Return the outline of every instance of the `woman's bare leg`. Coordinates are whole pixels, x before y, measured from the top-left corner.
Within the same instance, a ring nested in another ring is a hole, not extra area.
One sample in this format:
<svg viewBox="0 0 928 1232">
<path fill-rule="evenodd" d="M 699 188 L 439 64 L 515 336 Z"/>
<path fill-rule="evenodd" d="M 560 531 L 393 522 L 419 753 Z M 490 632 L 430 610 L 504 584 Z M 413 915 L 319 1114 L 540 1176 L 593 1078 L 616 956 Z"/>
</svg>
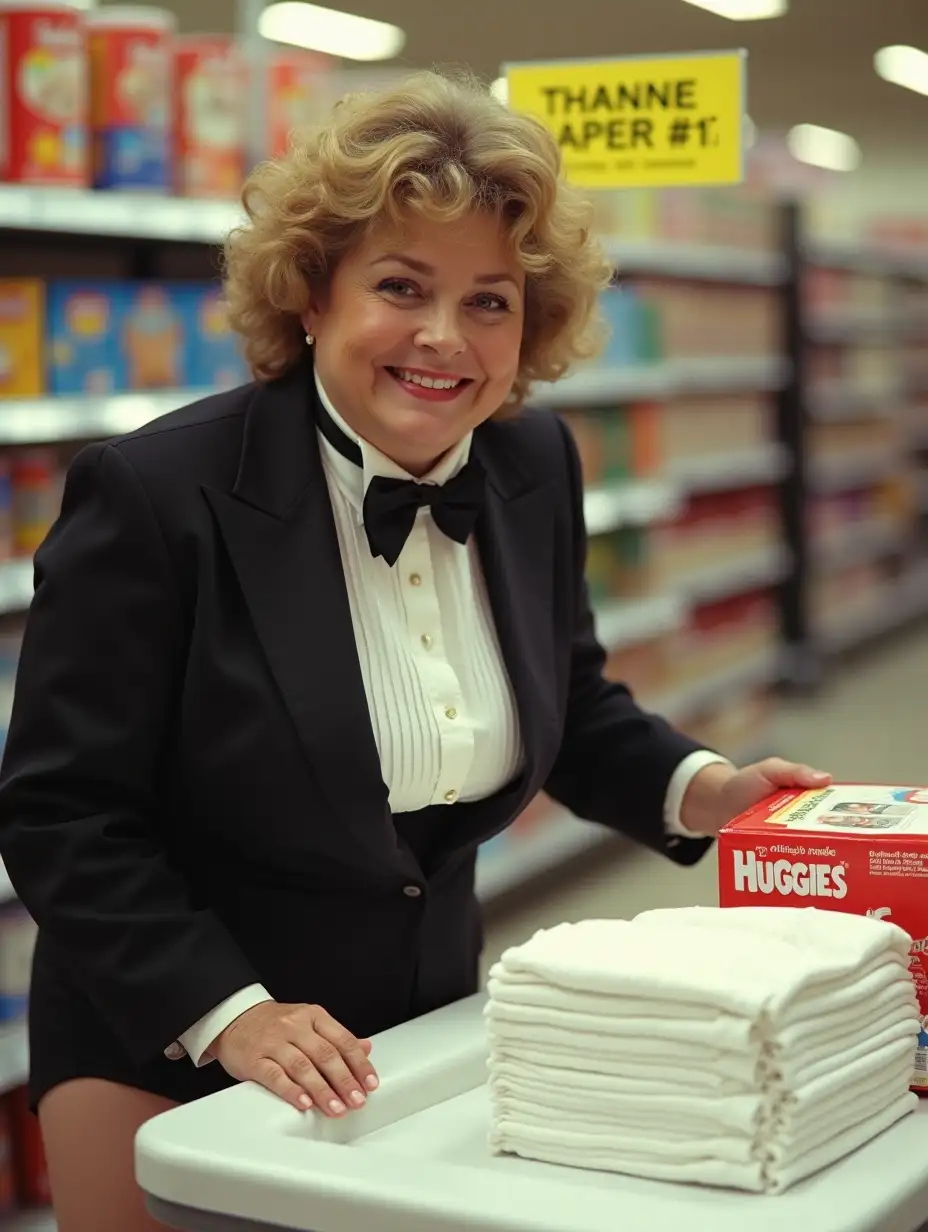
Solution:
<svg viewBox="0 0 928 1232">
<path fill-rule="evenodd" d="M 134 1174 L 134 1137 L 141 1124 L 177 1105 L 162 1097 L 100 1079 L 82 1078 L 63 1083 L 44 1096 L 38 1110 L 48 1167 L 58 1232 L 163 1232 L 164 1227 L 148 1214 Z"/>
</svg>

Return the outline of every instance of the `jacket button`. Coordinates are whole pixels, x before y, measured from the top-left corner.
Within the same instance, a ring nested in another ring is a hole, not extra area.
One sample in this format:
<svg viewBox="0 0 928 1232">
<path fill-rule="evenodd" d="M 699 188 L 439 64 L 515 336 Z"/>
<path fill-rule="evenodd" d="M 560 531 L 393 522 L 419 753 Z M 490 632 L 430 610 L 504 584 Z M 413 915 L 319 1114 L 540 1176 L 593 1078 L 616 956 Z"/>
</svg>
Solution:
<svg viewBox="0 0 928 1232">
<path fill-rule="evenodd" d="M 414 898 L 420 897 L 422 893 L 421 888 L 415 885 L 408 885 L 404 887 L 403 892 L 407 897 Z"/>
</svg>

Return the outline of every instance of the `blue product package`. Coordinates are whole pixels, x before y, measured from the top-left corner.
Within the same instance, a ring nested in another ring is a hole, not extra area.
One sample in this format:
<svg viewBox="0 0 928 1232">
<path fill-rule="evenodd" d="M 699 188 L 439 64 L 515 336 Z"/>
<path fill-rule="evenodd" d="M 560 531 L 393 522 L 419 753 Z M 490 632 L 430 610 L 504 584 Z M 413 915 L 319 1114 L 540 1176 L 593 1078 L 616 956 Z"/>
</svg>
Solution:
<svg viewBox="0 0 928 1232">
<path fill-rule="evenodd" d="M 94 187 L 99 189 L 145 191 L 156 193 L 167 193 L 170 188 L 171 171 L 167 133 L 163 130 L 112 127 L 94 133 Z"/>
<path fill-rule="evenodd" d="M 614 365 L 626 365 L 638 363 L 641 359 L 641 325 L 640 302 L 634 291 L 627 286 L 609 287 L 601 295 L 601 307 L 609 328 L 609 335 L 603 355 L 603 362 Z"/>
<path fill-rule="evenodd" d="M 126 306 L 126 285 L 116 281 L 63 281 L 49 283 L 46 296 L 47 364 L 47 385 L 52 394 L 107 394 L 121 392 L 127 388 L 127 375 L 119 344 L 120 321 Z"/>
<path fill-rule="evenodd" d="M 178 301 L 183 304 L 186 340 L 186 384 L 193 388 L 224 389 L 245 383 L 251 378 L 241 350 L 240 341 L 229 325 L 221 288 L 217 283 L 187 284 L 177 289 Z"/>
<path fill-rule="evenodd" d="M 190 384 L 187 378 L 185 357 L 187 325 L 184 312 L 173 284 L 154 282 L 137 282 L 126 286 L 125 307 L 119 327 L 119 344 L 126 372 L 128 388 L 134 391 L 181 388 Z"/>
</svg>

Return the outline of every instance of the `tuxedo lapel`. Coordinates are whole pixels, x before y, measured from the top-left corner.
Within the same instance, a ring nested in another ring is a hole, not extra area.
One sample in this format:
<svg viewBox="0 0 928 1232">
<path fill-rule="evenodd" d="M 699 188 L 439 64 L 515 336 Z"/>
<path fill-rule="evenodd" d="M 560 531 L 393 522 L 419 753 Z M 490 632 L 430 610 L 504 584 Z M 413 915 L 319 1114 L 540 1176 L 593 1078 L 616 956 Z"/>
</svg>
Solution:
<svg viewBox="0 0 928 1232">
<path fill-rule="evenodd" d="M 477 524 L 477 541 L 500 646 L 516 699 L 526 760 L 526 793 L 538 791 L 538 767 L 548 763 L 559 742 L 553 627 L 553 511 L 551 485 L 526 471 L 506 423 L 488 423 L 474 434 L 474 449 L 488 473 L 487 504 Z"/>
<path fill-rule="evenodd" d="M 232 494 L 206 490 L 265 656 L 316 777 L 334 813 L 357 839 L 356 858 L 379 870 L 396 869 L 398 860 L 411 876 L 417 872 L 399 848 L 389 819 L 387 790 L 383 782 L 361 675 L 335 526 L 310 401 L 316 395 L 308 363 L 293 373 L 258 390 L 247 414 L 240 469 Z"/>
</svg>

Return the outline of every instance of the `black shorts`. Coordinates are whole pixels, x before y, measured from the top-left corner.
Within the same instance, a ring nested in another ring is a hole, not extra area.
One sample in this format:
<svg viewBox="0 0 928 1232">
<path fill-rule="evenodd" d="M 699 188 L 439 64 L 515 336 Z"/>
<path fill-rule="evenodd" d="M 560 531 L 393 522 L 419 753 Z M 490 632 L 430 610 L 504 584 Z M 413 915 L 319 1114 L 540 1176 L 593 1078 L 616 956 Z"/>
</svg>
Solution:
<svg viewBox="0 0 928 1232">
<path fill-rule="evenodd" d="M 78 1078 L 99 1078 L 139 1089 L 182 1103 L 211 1094 L 236 1083 L 217 1062 L 197 1068 L 187 1056 L 175 1061 L 162 1057 L 140 1065 L 133 1060 L 82 991 L 74 983 L 69 972 L 40 934 L 34 959 L 29 1008 L 29 1037 L 30 1055 L 29 1100 L 34 1112 L 43 1096 L 61 1083 Z"/>
</svg>

